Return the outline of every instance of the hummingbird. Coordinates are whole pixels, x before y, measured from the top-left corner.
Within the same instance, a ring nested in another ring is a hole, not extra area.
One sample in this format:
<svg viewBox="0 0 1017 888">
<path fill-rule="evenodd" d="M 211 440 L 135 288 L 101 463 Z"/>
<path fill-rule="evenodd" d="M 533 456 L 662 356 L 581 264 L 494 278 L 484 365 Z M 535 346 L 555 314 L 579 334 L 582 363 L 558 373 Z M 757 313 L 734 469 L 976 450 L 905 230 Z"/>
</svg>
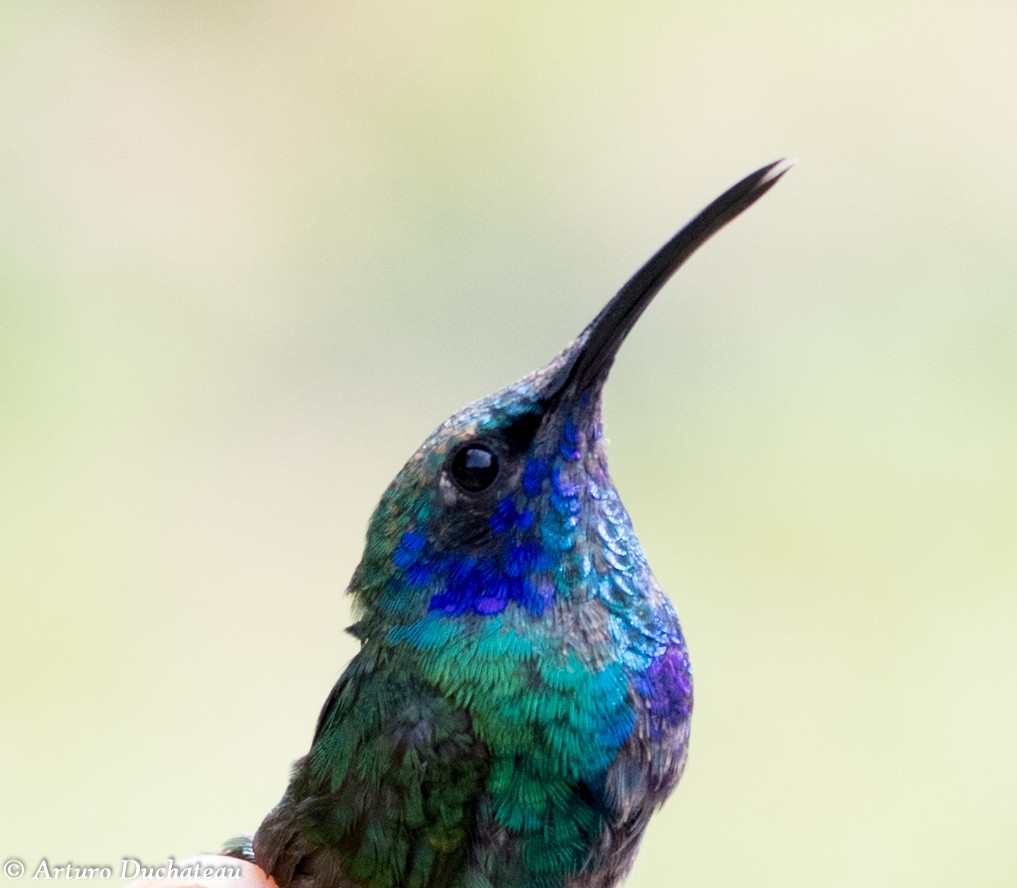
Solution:
<svg viewBox="0 0 1017 888">
<path fill-rule="evenodd" d="M 692 705 L 692 674 L 685 640 L 675 610 L 653 575 L 608 471 L 601 422 L 601 392 L 619 347 L 658 291 L 700 245 L 769 190 L 793 163 L 779 160 L 752 173 L 713 201 L 655 253 L 569 346 L 543 367 L 515 383 L 456 412 L 432 433 L 391 482 L 369 522 L 364 553 L 349 586 L 360 648 L 322 707 L 309 752 L 295 763 L 287 790 L 251 839 L 234 840 L 227 852 L 253 860 L 283 888 L 612 888 L 628 873 L 650 817 L 677 785 L 687 759 Z"/>
</svg>

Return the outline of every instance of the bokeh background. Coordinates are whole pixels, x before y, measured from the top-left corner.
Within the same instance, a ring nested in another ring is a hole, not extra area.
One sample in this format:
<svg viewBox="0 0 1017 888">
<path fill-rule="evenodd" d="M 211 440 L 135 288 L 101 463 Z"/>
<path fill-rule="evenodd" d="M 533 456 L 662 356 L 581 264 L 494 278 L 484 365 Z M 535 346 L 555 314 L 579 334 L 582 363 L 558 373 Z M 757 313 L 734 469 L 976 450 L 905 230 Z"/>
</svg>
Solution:
<svg viewBox="0 0 1017 888">
<path fill-rule="evenodd" d="M 183 856 L 254 828 L 284 788 L 290 762 L 306 750 L 320 704 L 352 651 L 345 589 L 376 497 L 424 436 L 453 409 L 523 374 L 553 355 L 674 229 L 736 178 L 786 153 L 802 162 L 769 196 L 709 244 L 672 282 L 624 348 L 606 394 L 612 470 L 659 578 L 679 606 L 696 667 L 697 701 L 690 764 L 680 789 L 653 823 L 629 886 L 1011 886 L 1017 867 L 1017 354 L 1017 5 L 990 0 L 954 4 L 793 2 L 331 3 L 71 2 L 2 4 L 0 31 L 0 856 L 100 864 Z"/>
</svg>

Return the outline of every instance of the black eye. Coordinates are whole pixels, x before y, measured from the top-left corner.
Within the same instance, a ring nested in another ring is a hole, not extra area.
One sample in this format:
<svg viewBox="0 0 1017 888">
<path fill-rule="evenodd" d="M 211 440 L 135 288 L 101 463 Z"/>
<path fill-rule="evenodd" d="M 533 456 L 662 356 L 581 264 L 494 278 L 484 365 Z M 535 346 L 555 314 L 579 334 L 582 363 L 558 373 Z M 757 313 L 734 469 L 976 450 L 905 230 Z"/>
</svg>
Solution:
<svg viewBox="0 0 1017 888">
<path fill-rule="evenodd" d="M 490 486 L 497 476 L 499 469 L 497 456 L 487 447 L 480 444 L 470 444 L 461 448 L 452 459 L 450 470 L 455 482 L 467 492 L 479 492 Z"/>
</svg>

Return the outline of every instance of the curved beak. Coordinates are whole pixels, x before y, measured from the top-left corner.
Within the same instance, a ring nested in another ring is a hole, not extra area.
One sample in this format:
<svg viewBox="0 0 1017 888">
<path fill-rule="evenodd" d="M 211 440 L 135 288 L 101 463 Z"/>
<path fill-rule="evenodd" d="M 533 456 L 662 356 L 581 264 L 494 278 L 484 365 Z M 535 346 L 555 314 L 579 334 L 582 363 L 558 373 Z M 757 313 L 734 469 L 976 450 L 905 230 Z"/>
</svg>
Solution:
<svg viewBox="0 0 1017 888">
<path fill-rule="evenodd" d="M 719 196 L 680 230 L 651 257 L 616 294 L 566 351 L 565 360 L 542 402 L 545 413 L 564 397 L 574 398 L 603 382 L 624 339 L 657 293 L 684 262 L 716 232 L 762 197 L 794 164 L 795 160 L 783 159 L 767 165 L 746 177 Z"/>
</svg>

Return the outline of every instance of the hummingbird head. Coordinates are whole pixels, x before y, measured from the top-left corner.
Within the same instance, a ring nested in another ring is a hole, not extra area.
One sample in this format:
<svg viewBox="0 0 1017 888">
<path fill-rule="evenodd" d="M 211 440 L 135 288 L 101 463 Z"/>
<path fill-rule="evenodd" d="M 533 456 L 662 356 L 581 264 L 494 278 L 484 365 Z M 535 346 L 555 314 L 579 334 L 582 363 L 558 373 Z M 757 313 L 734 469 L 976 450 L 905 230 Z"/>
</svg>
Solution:
<svg viewBox="0 0 1017 888">
<path fill-rule="evenodd" d="M 762 196 L 792 165 L 782 160 L 753 173 L 724 193 L 668 241 L 629 281 L 570 345 L 543 367 L 510 386 L 462 409 L 439 426 L 404 466 L 385 493 L 371 521 L 364 556 L 351 585 L 361 620 L 352 631 L 362 638 L 395 630 L 422 646 L 441 644 L 442 634 L 434 629 L 452 617 L 479 623 L 498 613 L 512 621 L 541 620 L 559 623 L 584 619 L 580 602 L 600 601 L 597 623 L 572 628 L 610 634 L 615 631 L 602 612 L 624 610 L 630 625 L 649 589 L 658 590 L 608 472 L 601 431 L 601 391 L 619 347 L 649 303 L 674 272 L 711 235 Z M 648 616 L 640 631 L 653 636 L 652 620 Z"/>
</svg>

